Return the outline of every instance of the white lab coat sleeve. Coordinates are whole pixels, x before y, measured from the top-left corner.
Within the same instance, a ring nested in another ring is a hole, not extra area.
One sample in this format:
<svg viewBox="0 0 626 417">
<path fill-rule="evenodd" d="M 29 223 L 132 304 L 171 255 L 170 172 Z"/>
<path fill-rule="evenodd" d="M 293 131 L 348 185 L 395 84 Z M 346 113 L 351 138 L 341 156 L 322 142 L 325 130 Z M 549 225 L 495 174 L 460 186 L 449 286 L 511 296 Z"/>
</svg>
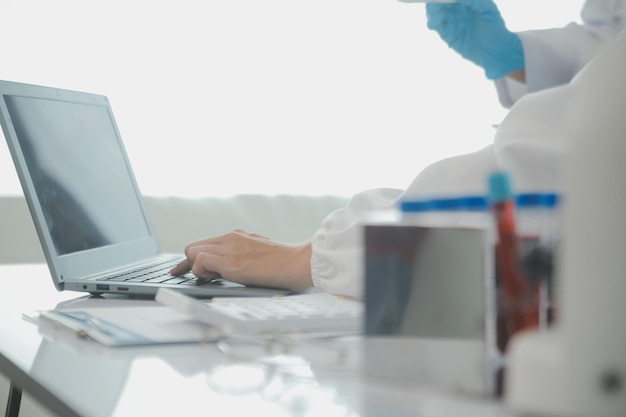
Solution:
<svg viewBox="0 0 626 417">
<path fill-rule="evenodd" d="M 420 172 L 404 192 L 396 189 L 379 189 L 363 192 L 353 197 L 346 207 L 330 214 L 324 221 L 312 239 L 311 275 L 315 286 L 333 294 L 362 298 L 364 287 L 364 246 L 363 223 L 374 211 L 392 207 L 401 199 L 417 199 L 440 196 L 461 195 L 485 195 L 487 191 L 487 176 L 494 171 L 505 170 L 512 175 L 514 188 L 517 192 L 532 191 L 562 192 L 563 182 L 563 160 L 568 133 L 567 129 L 570 99 L 573 95 L 571 84 L 526 96 L 513 107 L 499 128 L 492 144 L 476 152 L 445 159 L 432 164 Z"/>
<path fill-rule="evenodd" d="M 504 107 L 509 108 L 523 96 L 527 93 L 536 92 L 541 90 L 566 84 L 591 60 L 608 41 L 614 39 L 623 27 L 624 16 L 626 8 L 626 0 L 589 0 L 585 5 L 581 14 L 583 24 L 572 23 L 560 28 L 527 31 L 518 33 L 522 42 L 525 60 L 526 85 L 506 77 L 494 81 L 500 102 Z"/>
<path fill-rule="evenodd" d="M 570 84 L 525 96 L 511 109 L 495 135 L 494 143 L 476 152 L 445 159 L 432 164 L 420 172 L 404 192 L 394 189 L 378 189 L 357 194 L 346 207 L 331 214 L 326 218 L 312 240 L 311 274 L 315 286 L 333 294 L 352 296 L 358 298 L 363 298 L 364 259 L 363 222 L 373 211 L 393 207 L 400 199 L 425 198 L 437 196 L 464 195 L 484 195 L 487 191 L 487 177 L 492 171 L 505 170 L 511 174 L 515 192 L 533 192 L 540 191 L 563 192 L 563 165 L 567 142 L 570 110 L 576 87 Z"/>
<path fill-rule="evenodd" d="M 334 212 L 325 218 L 311 240 L 312 247 L 311 266 L 312 279 L 315 286 L 333 294 L 349 296 L 357 298 L 362 298 L 362 284 L 363 266 L 362 262 L 363 244 L 362 224 L 374 211 L 387 209 L 394 206 L 403 190 L 388 188 L 382 188 L 365 191 L 353 196 L 345 207 Z"/>
</svg>

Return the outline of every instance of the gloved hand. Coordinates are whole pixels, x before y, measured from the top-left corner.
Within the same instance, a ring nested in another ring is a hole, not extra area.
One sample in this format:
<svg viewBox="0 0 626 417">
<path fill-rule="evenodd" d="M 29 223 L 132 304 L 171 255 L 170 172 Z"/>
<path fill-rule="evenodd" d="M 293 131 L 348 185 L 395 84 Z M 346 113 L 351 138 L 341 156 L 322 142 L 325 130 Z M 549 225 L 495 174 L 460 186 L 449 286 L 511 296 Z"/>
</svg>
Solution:
<svg viewBox="0 0 626 417">
<path fill-rule="evenodd" d="M 522 45 L 518 35 L 508 30 L 502 17 L 495 3 L 491 0 L 457 0 L 456 3 L 445 4 L 441 3 L 426 3 L 427 27 L 437 32 L 448 45 L 462 56 L 483 68 L 488 79 L 493 80 L 500 78 L 512 71 L 524 69 L 524 57 Z"/>
</svg>

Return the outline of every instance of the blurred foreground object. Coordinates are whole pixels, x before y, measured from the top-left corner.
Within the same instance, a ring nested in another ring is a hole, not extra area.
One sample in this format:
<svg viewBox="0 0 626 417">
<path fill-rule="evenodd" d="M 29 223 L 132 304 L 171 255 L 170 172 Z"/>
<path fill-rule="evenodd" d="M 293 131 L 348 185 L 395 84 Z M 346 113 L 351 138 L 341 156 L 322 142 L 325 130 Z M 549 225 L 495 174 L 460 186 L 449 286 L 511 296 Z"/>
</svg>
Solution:
<svg viewBox="0 0 626 417">
<path fill-rule="evenodd" d="M 626 316 L 626 255 L 626 226 L 623 209 L 626 205 L 626 194 L 623 180 L 626 168 L 626 119 L 623 114 L 626 104 L 626 33 L 622 32 L 619 37 L 582 71 L 569 88 L 574 88 L 570 129 L 571 143 L 568 165 L 562 258 L 557 263 L 557 301 L 559 312 L 556 324 L 546 332 L 525 332 L 512 339 L 505 387 L 507 403 L 516 410 L 538 416 L 597 417 L 626 415 L 626 336 L 622 324 Z"/>
</svg>

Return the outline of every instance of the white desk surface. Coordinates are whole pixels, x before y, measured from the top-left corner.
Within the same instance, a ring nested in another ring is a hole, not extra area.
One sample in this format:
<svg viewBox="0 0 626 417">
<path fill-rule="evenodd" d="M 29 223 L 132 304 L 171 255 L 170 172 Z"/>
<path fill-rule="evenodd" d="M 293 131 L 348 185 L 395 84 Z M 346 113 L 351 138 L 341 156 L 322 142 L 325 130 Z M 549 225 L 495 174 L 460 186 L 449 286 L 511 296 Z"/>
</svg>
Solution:
<svg viewBox="0 0 626 417">
<path fill-rule="evenodd" d="M 22 319 L 22 313 L 40 309 L 52 309 L 62 302 L 88 296 L 77 293 L 56 291 L 44 265 L 0 265 L 0 372 L 55 413 L 68 417 L 75 416 L 205 416 L 210 415 L 229 416 L 270 415 L 274 417 L 290 416 L 395 417 L 413 416 L 428 417 L 505 417 L 514 415 L 495 401 L 456 397 L 427 387 L 396 386 L 363 377 L 360 372 L 359 338 L 346 338 L 335 343 L 329 351 L 318 347 L 309 352 L 305 347 L 295 347 L 301 356 L 294 355 L 269 363 L 242 361 L 226 355 L 213 344 L 184 345 L 140 348 L 105 348 L 72 336 L 54 337 L 42 335 L 37 326 Z M 136 300 L 132 303 L 152 305 L 152 300 Z M 129 304 L 129 299 L 117 297 L 114 302 Z M 337 359 L 339 351 L 347 353 L 345 361 Z"/>
</svg>

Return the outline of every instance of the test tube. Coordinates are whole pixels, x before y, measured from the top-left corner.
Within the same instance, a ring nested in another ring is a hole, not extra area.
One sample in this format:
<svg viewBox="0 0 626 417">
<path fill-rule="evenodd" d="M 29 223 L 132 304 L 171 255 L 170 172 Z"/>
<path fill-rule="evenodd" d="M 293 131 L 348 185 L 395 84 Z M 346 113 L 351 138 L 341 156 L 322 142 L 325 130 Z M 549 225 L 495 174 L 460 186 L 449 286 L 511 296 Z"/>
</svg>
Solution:
<svg viewBox="0 0 626 417">
<path fill-rule="evenodd" d="M 500 348 L 505 351 L 510 337 L 517 332 L 524 329 L 537 327 L 539 322 L 538 292 L 537 286 L 525 279 L 520 269 L 518 254 L 518 240 L 515 211 L 515 203 L 508 175 L 503 172 L 496 172 L 488 177 L 489 191 L 489 200 L 497 233 L 497 240 L 495 249 L 496 257 L 496 286 L 498 290 L 497 305 L 499 321 L 501 323 L 498 338 Z"/>
</svg>

